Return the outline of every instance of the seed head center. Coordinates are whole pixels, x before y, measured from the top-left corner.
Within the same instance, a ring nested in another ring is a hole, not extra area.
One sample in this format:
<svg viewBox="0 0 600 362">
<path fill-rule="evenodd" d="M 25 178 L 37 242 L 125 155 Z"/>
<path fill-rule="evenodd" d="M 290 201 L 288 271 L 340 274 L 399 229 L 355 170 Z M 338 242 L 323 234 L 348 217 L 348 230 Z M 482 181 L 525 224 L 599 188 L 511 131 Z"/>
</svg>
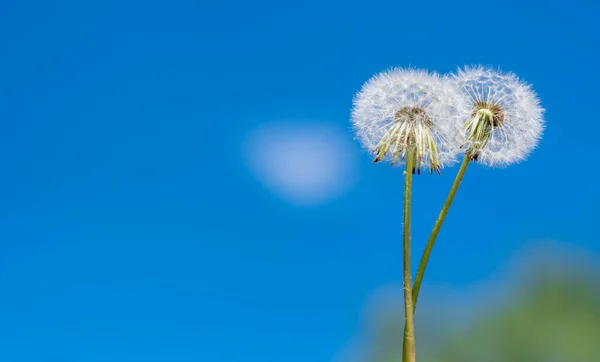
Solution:
<svg viewBox="0 0 600 362">
<path fill-rule="evenodd" d="M 488 102 L 478 101 L 476 104 L 476 109 L 473 115 L 474 118 L 478 113 L 483 121 L 487 121 L 493 127 L 500 127 L 503 125 L 505 116 L 504 117 L 504 112 L 500 106 L 495 102 Z"/>
<path fill-rule="evenodd" d="M 477 160 L 481 152 L 492 137 L 492 131 L 496 128 L 502 128 L 505 120 L 504 110 L 495 102 L 491 102 L 477 101 L 475 107 L 475 109 L 471 118 L 464 126 L 468 134 L 465 144 L 470 143 L 470 146 L 466 153 L 474 160 Z"/>
<path fill-rule="evenodd" d="M 418 107 L 404 107 L 395 112 L 393 121 L 377 146 L 375 162 L 382 161 L 388 152 L 392 158 L 392 165 L 400 158 L 404 160 L 408 153 L 414 154 L 416 165 L 415 169 L 420 173 L 421 165 L 423 161 L 427 160 L 430 164 L 430 170 L 440 173 L 440 168 L 438 158 L 438 154 L 433 134 L 434 124 L 425 110 Z"/>
<path fill-rule="evenodd" d="M 420 123 L 424 126 L 432 128 L 433 124 L 426 111 L 421 108 L 417 107 L 404 107 L 397 111 L 394 116 L 394 121 L 397 123 L 405 122 L 414 124 L 415 123 Z"/>
</svg>

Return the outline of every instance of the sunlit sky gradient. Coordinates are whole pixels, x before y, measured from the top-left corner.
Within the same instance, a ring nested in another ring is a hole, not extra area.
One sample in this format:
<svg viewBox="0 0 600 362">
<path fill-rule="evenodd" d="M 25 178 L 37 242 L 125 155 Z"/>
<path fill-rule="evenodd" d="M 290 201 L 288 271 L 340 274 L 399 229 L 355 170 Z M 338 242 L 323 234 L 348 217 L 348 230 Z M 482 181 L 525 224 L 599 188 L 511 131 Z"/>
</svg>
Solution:
<svg viewBox="0 0 600 362">
<path fill-rule="evenodd" d="M 353 139 L 348 120 L 353 95 L 371 75 L 392 66 L 413 66 L 446 72 L 464 64 L 482 63 L 515 72 L 534 86 L 547 110 L 548 127 L 540 146 L 526 163 L 499 170 L 473 166 L 467 175 L 436 246 L 425 284 L 467 286 L 491 275 L 528 240 L 557 239 L 593 251 L 600 251 L 596 229 L 600 199 L 598 184 L 598 101 L 600 32 L 597 23 L 600 6 L 594 1 L 435 2 L 239 1 L 2 1 L 0 14 L 0 362 L 143 361 L 287 362 L 330 361 L 346 346 L 356 330 L 362 306 L 375 289 L 401 279 L 400 241 L 402 171 L 373 163 Z M 455 174 L 455 167 L 438 176 L 422 175 L 416 179 L 413 228 L 415 255 L 421 248 Z"/>
</svg>

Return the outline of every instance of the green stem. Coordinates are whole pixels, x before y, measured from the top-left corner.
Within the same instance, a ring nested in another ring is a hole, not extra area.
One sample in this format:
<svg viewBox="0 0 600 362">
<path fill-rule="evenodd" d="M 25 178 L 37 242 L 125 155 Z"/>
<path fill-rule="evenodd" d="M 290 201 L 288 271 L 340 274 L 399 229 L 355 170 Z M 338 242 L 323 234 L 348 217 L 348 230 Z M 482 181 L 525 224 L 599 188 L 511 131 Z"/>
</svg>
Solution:
<svg viewBox="0 0 600 362">
<path fill-rule="evenodd" d="M 433 248 L 438 235 L 456 193 L 466 171 L 472 157 L 466 155 L 465 156 L 451 189 L 443 206 L 426 245 L 424 252 L 421 259 L 415 279 L 414 286 L 412 292 L 413 311 L 415 310 L 421 285 L 431 252 Z M 403 351 L 407 350 L 406 346 L 407 330 L 405 327 L 404 336 L 404 344 Z M 407 357 L 404 351 L 402 361 L 407 362 Z"/>
<path fill-rule="evenodd" d="M 403 350 L 406 355 L 406 362 L 416 362 L 416 357 L 414 331 L 414 310 L 413 305 L 410 257 L 410 228 L 412 185 L 413 170 L 415 167 L 415 156 L 414 152 L 408 152 L 406 162 L 406 169 L 404 195 L 404 217 L 403 240 L 403 255 L 404 277 L 404 293 L 405 315 L 405 331 L 403 344 L 405 348 Z"/>
<path fill-rule="evenodd" d="M 431 252 L 433 248 L 438 235 L 444 221 L 457 191 L 465 173 L 470 162 L 471 157 L 466 154 L 449 193 L 431 233 L 427 243 L 416 274 L 412 295 L 413 302 L 416 309 L 416 305 L 421 285 Z"/>
</svg>

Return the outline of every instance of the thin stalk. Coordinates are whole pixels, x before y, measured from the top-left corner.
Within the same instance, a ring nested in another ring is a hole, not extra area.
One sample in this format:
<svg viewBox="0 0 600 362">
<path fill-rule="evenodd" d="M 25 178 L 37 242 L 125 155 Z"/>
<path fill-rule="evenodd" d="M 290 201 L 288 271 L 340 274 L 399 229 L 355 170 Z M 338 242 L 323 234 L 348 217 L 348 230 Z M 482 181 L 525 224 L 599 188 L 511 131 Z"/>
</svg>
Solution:
<svg viewBox="0 0 600 362">
<path fill-rule="evenodd" d="M 471 159 L 467 154 L 464 158 L 453 184 L 432 231 L 427 243 L 418 268 L 412 292 L 412 298 L 416 309 L 416 305 L 421 285 L 428 262 L 431 253 L 440 230 L 451 205 Z"/>
<path fill-rule="evenodd" d="M 431 253 L 440 230 L 442 226 L 452 202 L 470 162 L 471 157 L 466 154 L 449 193 L 431 233 L 427 243 L 418 268 L 412 292 L 413 311 L 416 310 L 416 306 L 420 289 L 424 275 L 429 259 Z M 408 331 L 405 326 L 404 339 L 403 351 L 407 350 L 406 342 Z M 406 353 L 403 352 L 402 362 L 408 362 Z"/>
<path fill-rule="evenodd" d="M 404 195 L 404 216 L 403 239 L 403 255 L 404 277 L 404 293 L 405 315 L 405 331 L 403 344 L 405 348 L 403 350 L 406 355 L 406 362 L 416 362 L 416 355 L 414 333 L 414 314 L 411 273 L 410 256 L 410 229 L 412 184 L 413 170 L 415 167 L 415 153 L 412 151 L 407 154 L 406 163 L 406 169 Z"/>
</svg>

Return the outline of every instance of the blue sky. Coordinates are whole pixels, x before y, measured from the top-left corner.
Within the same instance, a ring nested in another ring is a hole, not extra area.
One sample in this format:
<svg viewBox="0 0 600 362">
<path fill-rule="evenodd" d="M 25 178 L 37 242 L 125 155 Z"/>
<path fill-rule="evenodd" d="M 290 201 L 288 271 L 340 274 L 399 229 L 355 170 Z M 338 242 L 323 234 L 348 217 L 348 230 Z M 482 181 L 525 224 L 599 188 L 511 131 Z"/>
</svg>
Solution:
<svg viewBox="0 0 600 362">
<path fill-rule="evenodd" d="M 528 240 L 556 239 L 593 252 L 600 251 L 596 229 L 600 193 L 596 163 L 600 155 L 597 145 L 600 30 L 596 24 L 600 7 L 593 1 L 475 2 L 388 2 L 170 1 L 23 1 L 2 1 L 0 11 L 0 360 L 9 362 L 132 361 L 331 361 L 356 331 L 363 303 L 374 290 L 401 279 L 401 170 L 374 164 L 353 140 L 348 118 L 353 95 L 370 76 L 391 66 L 411 66 L 446 72 L 464 64 L 486 64 L 512 71 L 534 85 L 547 111 L 547 130 L 540 145 L 527 162 L 501 170 L 475 166 L 469 170 L 434 252 L 426 283 L 465 286 L 490 276 Z M 420 251 L 457 169 L 452 167 L 439 176 L 422 175 L 415 181 L 413 221 L 415 258 Z"/>
</svg>

